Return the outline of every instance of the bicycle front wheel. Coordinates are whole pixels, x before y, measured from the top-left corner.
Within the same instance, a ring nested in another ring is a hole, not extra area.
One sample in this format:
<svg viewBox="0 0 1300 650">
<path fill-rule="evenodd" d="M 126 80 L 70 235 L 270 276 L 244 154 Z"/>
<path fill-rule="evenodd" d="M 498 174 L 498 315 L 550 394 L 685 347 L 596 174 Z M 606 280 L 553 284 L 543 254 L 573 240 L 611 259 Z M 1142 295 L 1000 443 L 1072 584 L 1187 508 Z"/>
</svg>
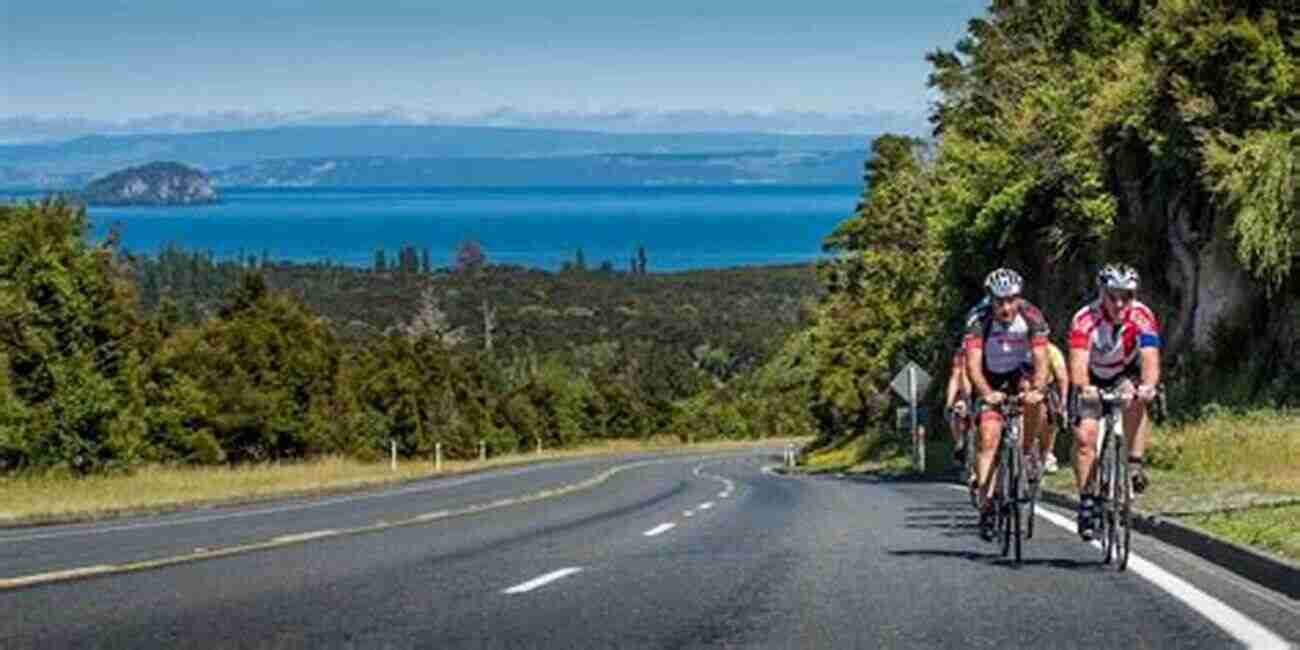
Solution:
<svg viewBox="0 0 1300 650">
<path fill-rule="evenodd" d="M 1097 495 L 1096 509 L 1096 536 L 1102 546 L 1103 564 L 1109 564 L 1113 557 L 1113 547 L 1110 533 L 1112 526 L 1111 510 L 1113 502 L 1111 484 L 1111 454 L 1108 447 L 1103 447 L 1099 464 L 1100 488 Z"/>
<path fill-rule="evenodd" d="M 998 472 L 998 491 L 997 508 L 999 520 L 999 531 L 1001 539 L 1001 557 L 1006 557 L 1010 554 L 1012 529 L 1011 518 L 1011 505 L 1014 501 L 1011 479 L 1011 455 L 1005 445 L 1001 448 Z"/>
<path fill-rule="evenodd" d="M 1126 462 L 1117 462 L 1116 481 L 1116 520 L 1115 541 L 1117 566 L 1120 571 L 1126 570 L 1130 553 L 1131 535 L 1131 513 L 1132 491 Z"/>
<path fill-rule="evenodd" d="M 1022 503 L 1025 493 L 1022 450 L 1018 447 L 1011 452 L 1012 465 L 1010 469 L 1010 481 L 1012 488 L 1011 497 L 1009 500 L 1011 525 L 1009 530 L 1014 548 L 1014 557 L 1017 564 L 1022 561 Z"/>
<path fill-rule="evenodd" d="M 963 481 L 968 490 L 969 496 L 973 507 L 980 509 L 978 483 L 978 481 L 973 482 L 976 487 L 972 487 L 972 482 L 975 476 L 976 464 L 976 451 L 975 446 L 974 425 L 968 426 L 964 434 L 964 442 L 966 451 L 963 475 Z"/>
</svg>

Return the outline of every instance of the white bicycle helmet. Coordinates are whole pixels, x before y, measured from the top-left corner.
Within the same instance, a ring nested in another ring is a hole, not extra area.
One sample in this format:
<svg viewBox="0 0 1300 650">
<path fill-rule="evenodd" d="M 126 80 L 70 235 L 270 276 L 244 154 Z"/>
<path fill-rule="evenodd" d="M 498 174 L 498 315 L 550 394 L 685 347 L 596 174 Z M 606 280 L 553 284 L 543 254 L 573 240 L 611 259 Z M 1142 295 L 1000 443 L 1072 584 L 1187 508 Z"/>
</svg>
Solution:
<svg viewBox="0 0 1300 650">
<path fill-rule="evenodd" d="M 1011 269 L 999 268 L 990 273 L 985 280 L 985 287 L 989 294 L 997 298 L 1004 298 L 1021 295 L 1023 286 L 1023 281 L 1020 275 Z"/>
<path fill-rule="evenodd" d="M 1116 290 L 1124 290 L 1137 291 L 1139 282 L 1139 273 L 1133 268 L 1125 264 L 1107 264 L 1098 271 L 1097 278 L 1098 283 L 1101 288 Z"/>
</svg>

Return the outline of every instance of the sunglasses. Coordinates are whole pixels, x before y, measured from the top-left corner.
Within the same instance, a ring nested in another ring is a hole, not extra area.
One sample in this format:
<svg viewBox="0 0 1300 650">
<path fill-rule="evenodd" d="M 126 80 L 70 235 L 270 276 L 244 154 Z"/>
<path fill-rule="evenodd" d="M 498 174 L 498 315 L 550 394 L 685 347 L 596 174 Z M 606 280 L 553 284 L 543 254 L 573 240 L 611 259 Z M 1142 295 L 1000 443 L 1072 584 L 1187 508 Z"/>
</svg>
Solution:
<svg viewBox="0 0 1300 650">
<path fill-rule="evenodd" d="M 1108 289 L 1104 291 L 1104 293 L 1108 299 L 1117 302 L 1125 303 L 1133 301 L 1135 298 L 1135 291 L 1129 290 L 1112 290 Z"/>
</svg>

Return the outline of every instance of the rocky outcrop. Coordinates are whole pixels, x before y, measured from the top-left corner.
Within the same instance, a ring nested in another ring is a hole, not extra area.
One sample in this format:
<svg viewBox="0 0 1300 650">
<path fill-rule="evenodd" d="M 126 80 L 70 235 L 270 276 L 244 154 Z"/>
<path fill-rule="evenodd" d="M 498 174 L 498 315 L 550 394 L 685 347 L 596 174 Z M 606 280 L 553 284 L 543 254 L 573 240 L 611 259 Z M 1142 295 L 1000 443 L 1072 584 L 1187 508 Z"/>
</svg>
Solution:
<svg viewBox="0 0 1300 650">
<path fill-rule="evenodd" d="M 82 198 L 90 205 L 138 205 L 163 206 L 208 204 L 218 202 L 220 198 L 210 179 L 199 170 L 175 162 L 156 162 L 115 172 L 90 183 L 82 193 Z"/>
</svg>

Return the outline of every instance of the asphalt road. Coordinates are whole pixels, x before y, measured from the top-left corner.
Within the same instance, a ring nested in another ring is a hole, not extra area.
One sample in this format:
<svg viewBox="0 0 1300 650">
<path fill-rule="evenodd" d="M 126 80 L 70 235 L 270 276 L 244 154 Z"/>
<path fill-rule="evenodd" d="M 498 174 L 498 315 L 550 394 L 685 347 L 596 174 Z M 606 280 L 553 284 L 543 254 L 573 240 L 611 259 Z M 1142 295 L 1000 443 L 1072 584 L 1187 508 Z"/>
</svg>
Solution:
<svg viewBox="0 0 1300 650">
<path fill-rule="evenodd" d="M 1100 552 L 1044 517 L 1020 567 L 1009 564 L 975 536 L 975 517 L 963 493 L 946 484 L 779 477 L 762 470 L 777 460 L 771 451 L 714 455 L 573 461 L 414 484 L 391 490 L 79 526 L 0 531 L 0 647 L 679 648 L 981 647 L 1202 648 L 1285 646 L 1300 641 L 1300 605 L 1147 538 L 1135 537 L 1135 570 L 1122 574 L 1100 564 Z M 508 500 L 581 483 L 603 477 L 599 484 L 523 503 Z M 98 575 L 68 580 L 66 571 L 88 567 Z M 159 561 L 153 568 L 130 569 L 128 563 Z M 492 509 L 457 514 L 491 502 Z"/>
</svg>

